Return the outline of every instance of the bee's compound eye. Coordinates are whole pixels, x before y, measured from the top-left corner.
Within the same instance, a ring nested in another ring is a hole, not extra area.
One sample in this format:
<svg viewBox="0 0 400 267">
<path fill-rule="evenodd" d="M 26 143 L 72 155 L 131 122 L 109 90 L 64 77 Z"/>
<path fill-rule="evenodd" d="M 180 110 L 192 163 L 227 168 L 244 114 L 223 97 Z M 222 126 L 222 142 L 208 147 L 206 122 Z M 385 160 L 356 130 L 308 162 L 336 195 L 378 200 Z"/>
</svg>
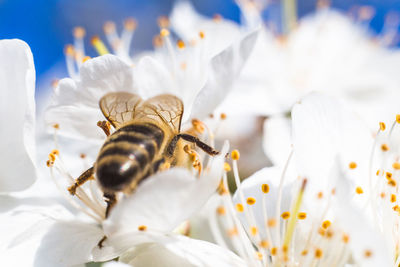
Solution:
<svg viewBox="0 0 400 267">
<path fill-rule="evenodd" d="M 96 169 L 96 176 L 98 181 L 103 188 L 108 190 L 117 191 L 121 191 L 132 182 L 138 172 L 138 166 L 131 161 L 128 161 L 124 163 L 113 161 L 112 160 L 108 162 L 104 162 L 98 165 Z"/>
</svg>

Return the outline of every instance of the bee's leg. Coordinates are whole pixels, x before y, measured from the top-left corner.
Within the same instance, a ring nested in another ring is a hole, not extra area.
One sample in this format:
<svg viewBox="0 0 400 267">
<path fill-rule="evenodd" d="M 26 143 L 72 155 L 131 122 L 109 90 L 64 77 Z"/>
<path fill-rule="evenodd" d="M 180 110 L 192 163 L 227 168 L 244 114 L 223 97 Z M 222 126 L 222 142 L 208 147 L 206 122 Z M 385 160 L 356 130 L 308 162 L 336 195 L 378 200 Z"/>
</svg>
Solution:
<svg viewBox="0 0 400 267">
<path fill-rule="evenodd" d="M 71 195 L 75 195 L 76 191 L 77 188 L 82 185 L 89 180 L 95 179 L 94 178 L 93 173 L 94 175 L 94 168 L 92 167 L 90 168 L 84 172 L 76 179 L 74 184 L 68 188 L 68 192 L 69 191 Z"/>
<path fill-rule="evenodd" d="M 153 163 L 152 168 L 153 173 L 156 173 L 160 168 L 163 163 L 165 163 L 165 158 L 162 158 L 158 160 Z"/>
<path fill-rule="evenodd" d="M 111 134 L 110 133 L 111 126 L 110 122 L 106 121 L 98 121 L 97 124 L 98 128 L 99 127 L 103 130 L 107 137 Z"/>
<path fill-rule="evenodd" d="M 104 195 L 103 195 L 107 204 L 105 215 L 105 218 L 107 218 L 111 210 L 115 205 L 117 201 L 115 193 L 104 193 Z"/>
<path fill-rule="evenodd" d="M 179 138 L 177 139 L 181 138 L 186 141 L 194 143 L 197 146 L 205 152 L 210 155 L 214 156 L 218 154 L 219 154 L 219 152 L 214 150 L 212 147 L 206 144 L 196 137 L 188 134 L 179 134 L 175 137 Z M 175 144 L 176 146 L 176 142 L 177 142 L 176 140 Z M 172 141 L 171 142 L 172 144 Z"/>
</svg>

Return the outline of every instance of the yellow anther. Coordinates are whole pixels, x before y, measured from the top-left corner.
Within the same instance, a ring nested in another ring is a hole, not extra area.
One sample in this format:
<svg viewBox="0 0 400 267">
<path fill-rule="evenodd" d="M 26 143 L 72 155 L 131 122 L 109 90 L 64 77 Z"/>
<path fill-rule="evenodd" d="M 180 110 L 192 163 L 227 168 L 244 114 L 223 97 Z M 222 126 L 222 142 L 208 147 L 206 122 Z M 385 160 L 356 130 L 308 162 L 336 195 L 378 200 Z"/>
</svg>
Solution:
<svg viewBox="0 0 400 267">
<path fill-rule="evenodd" d="M 230 237 L 238 235 L 238 231 L 237 228 L 233 228 L 229 230 L 228 230 L 227 234 L 229 235 L 227 236 L 231 236 Z"/>
<path fill-rule="evenodd" d="M 256 236 L 258 232 L 258 231 L 257 227 L 253 226 L 251 228 L 250 226 L 250 231 L 251 235 Z"/>
<path fill-rule="evenodd" d="M 386 194 L 383 192 L 381 192 L 380 196 L 382 199 L 386 197 Z"/>
<path fill-rule="evenodd" d="M 185 44 L 182 40 L 178 40 L 177 43 L 177 47 L 180 49 L 184 49 L 185 48 Z"/>
<path fill-rule="evenodd" d="M 168 162 L 164 162 L 160 167 L 160 171 L 167 170 L 171 167 L 171 164 Z"/>
<path fill-rule="evenodd" d="M 146 231 L 147 230 L 147 226 L 143 225 L 139 225 L 141 226 L 138 226 L 138 230 L 141 231 Z"/>
<path fill-rule="evenodd" d="M 225 120 L 227 117 L 228 116 L 224 113 L 221 113 L 220 116 L 221 120 Z"/>
<path fill-rule="evenodd" d="M 269 185 L 267 184 L 262 184 L 261 188 L 263 193 L 267 194 L 269 191 Z"/>
<path fill-rule="evenodd" d="M 158 17 L 157 21 L 160 28 L 168 28 L 169 26 L 169 20 L 167 16 L 162 16 Z"/>
<path fill-rule="evenodd" d="M 357 166 L 358 165 L 354 162 L 350 162 L 349 164 L 349 168 L 351 169 L 355 169 Z"/>
<path fill-rule="evenodd" d="M 344 243 L 348 243 L 350 238 L 349 235 L 345 234 L 343 234 L 342 239 L 342 240 Z"/>
<path fill-rule="evenodd" d="M 306 219 L 307 215 L 305 212 L 299 212 L 298 215 L 298 219 L 301 220 L 302 220 Z"/>
<path fill-rule="evenodd" d="M 400 207 L 397 205 L 396 205 L 392 207 L 393 210 L 397 212 L 399 212 L 400 211 Z"/>
<path fill-rule="evenodd" d="M 99 55 L 102 55 L 109 54 L 109 52 L 105 45 L 98 36 L 93 36 L 91 40 L 91 43 L 94 47 Z"/>
<path fill-rule="evenodd" d="M 84 28 L 79 26 L 77 28 L 76 26 L 73 30 L 73 35 L 74 37 L 79 39 L 83 38 L 86 34 L 86 32 Z"/>
<path fill-rule="evenodd" d="M 136 29 L 137 28 L 137 24 L 138 24 L 136 20 L 133 18 L 127 18 L 124 22 L 124 28 L 129 31 L 132 31 Z"/>
<path fill-rule="evenodd" d="M 286 254 L 288 251 L 288 246 L 284 245 L 282 247 L 283 254 L 284 252 Z"/>
<path fill-rule="evenodd" d="M 192 121 L 192 125 L 195 129 L 197 131 L 201 133 L 203 133 L 205 129 L 205 127 L 204 122 L 203 124 L 200 120 L 196 119 L 193 119 Z"/>
<path fill-rule="evenodd" d="M 180 65 L 180 67 L 182 70 L 186 70 L 187 66 L 188 65 L 184 62 L 183 61 Z"/>
<path fill-rule="evenodd" d="M 189 157 L 192 162 L 196 161 L 197 157 L 197 154 L 194 152 L 193 152 L 189 154 Z"/>
<path fill-rule="evenodd" d="M 379 122 L 380 130 L 383 131 L 386 129 L 386 126 L 384 122 Z"/>
<path fill-rule="evenodd" d="M 277 223 L 276 219 L 272 218 L 270 219 L 269 219 L 267 223 L 268 227 L 275 227 Z"/>
<path fill-rule="evenodd" d="M 262 240 L 259 245 L 261 248 L 265 248 L 265 249 L 269 248 L 270 245 L 268 241 L 266 240 Z"/>
<path fill-rule="evenodd" d="M 69 44 L 67 45 L 66 45 L 64 49 L 64 53 L 68 56 L 69 56 L 73 57 L 75 53 L 75 49 L 74 49 L 73 45 Z"/>
<path fill-rule="evenodd" d="M 170 34 L 169 30 L 168 30 L 164 28 L 162 30 L 161 28 L 160 34 L 162 37 L 166 37 L 170 35 Z"/>
<path fill-rule="evenodd" d="M 256 252 L 256 257 L 258 260 L 262 260 L 263 258 L 263 256 L 261 252 Z"/>
<path fill-rule="evenodd" d="M 336 194 L 336 188 L 334 188 L 331 190 L 331 194 L 334 195 Z"/>
<path fill-rule="evenodd" d="M 226 213 L 225 207 L 221 206 L 217 207 L 217 210 L 216 210 L 219 215 L 225 215 Z"/>
<path fill-rule="evenodd" d="M 233 160 L 239 160 L 240 156 L 240 154 L 238 150 L 234 150 L 231 152 L 231 156 Z"/>
<path fill-rule="evenodd" d="M 317 195 L 317 197 L 318 199 L 322 199 L 323 197 L 323 192 L 319 192 Z"/>
<path fill-rule="evenodd" d="M 328 220 L 327 220 L 322 223 L 322 227 L 325 229 L 329 228 L 329 227 L 331 224 L 332 223 Z"/>
<path fill-rule="evenodd" d="M 318 230 L 318 232 L 321 236 L 325 236 L 326 232 L 327 231 L 323 228 L 321 226 Z"/>
<path fill-rule="evenodd" d="M 276 255 L 278 250 L 277 247 L 273 247 L 272 249 L 271 247 L 271 255 L 275 256 Z"/>
<path fill-rule="evenodd" d="M 103 27 L 104 32 L 107 34 L 109 34 L 116 31 L 116 27 L 115 23 L 111 21 L 107 21 L 107 23 L 106 21 Z"/>
<path fill-rule="evenodd" d="M 55 149 L 54 148 L 51 152 L 51 154 L 57 155 L 58 157 L 59 153 L 59 150 Z"/>
<path fill-rule="evenodd" d="M 228 191 L 225 186 L 222 180 L 221 181 L 218 187 L 217 191 L 219 195 L 223 195 L 228 193 Z"/>
<path fill-rule="evenodd" d="M 224 165 L 224 170 L 227 172 L 231 171 L 231 167 L 230 167 L 229 163 L 225 162 Z"/>
<path fill-rule="evenodd" d="M 205 35 L 203 31 L 200 31 L 199 33 L 199 37 L 202 39 L 204 39 Z"/>
<path fill-rule="evenodd" d="M 163 44 L 164 43 L 162 37 L 159 35 L 157 35 L 153 37 L 153 46 L 156 47 L 161 47 Z"/>
<path fill-rule="evenodd" d="M 82 59 L 82 63 L 83 63 L 89 60 L 90 59 L 92 58 L 90 56 L 86 56 Z"/>
<path fill-rule="evenodd" d="M 400 114 L 396 115 L 396 122 L 399 123 L 400 123 Z"/>
<path fill-rule="evenodd" d="M 54 161 L 48 160 L 46 162 L 47 167 L 52 167 L 54 165 Z"/>
<path fill-rule="evenodd" d="M 389 148 L 387 144 L 382 144 L 381 146 L 381 150 L 385 152 L 389 150 Z"/>
<path fill-rule="evenodd" d="M 396 202 L 396 195 L 394 194 L 392 194 L 390 200 L 392 203 Z"/>
<path fill-rule="evenodd" d="M 388 185 L 393 186 L 391 187 L 395 187 L 397 184 L 395 180 L 391 179 L 388 181 Z"/>
<path fill-rule="evenodd" d="M 356 190 L 355 190 L 357 194 L 363 194 L 364 191 L 363 190 L 361 187 L 356 187 Z"/>
<path fill-rule="evenodd" d="M 282 219 L 286 220 L 287 219 L 290 217 L 290 212 L 283 212 L 281 215 Z"/>
<path fill-rule="evenodd" d="M 85 157 L 86 159 L 86 154 L 85 153 L 81 153 L 80 156 L 80 158 L 84 159 Z"/>
<path fill-rule="evenodd" d="M 328 229 L 326 233 L 326 237 L 328 238 L 332 238 L 334 233 L 333 231 Z"/>
<path fill-rule="evenodd" d="M 376 172 L 376 176 L 379 176 L 380 172 L 379 168 Z"/>
<path fill-rule="evenodd" d="M 237 203 L 235 206 L 237 211 L 239 212 L 243 212 L 244 210 L 244 208 L 242 204 L 241 203 Z"/>
<path fill-rule="evenodd" d="M 370 258 L 372 255 L 373 254 L 371 250 L 365 250 L 364 253 L 365 258 Z"/>
<path fill-rule="evenodd" d="M 319 259 L 322 258 L 323 254 L 323 251 L 321 249 L 317 248 L 315 251 L 315 258 Z"/>
<path fill-rule="evenodd" d="M 308 254 L 308 250 L 303 250 L 301 253 L 302 256 L 306 256 Z"/>
<path fill-rule="evenodd" d="M 61 126 L 57 123 L 52 125 L 54 129 L 58 130 L 60 127 Z"/>
<path fill-rule="evenodd" d="M 256 199 L 252 197 L 248 197 L 246 201 L 248 205 L 252 205 L 256 203 Z"/>
<path fill-rule="evenodd" d="M 390 172 L 386 172 L 386 179 L 390 180 L 391 178 L 392 180 L 392 173 Z"/>
<path fill-rule="evenodd" d="M 394 162 L 392 165 L 393 169 L 398 170 L 400 170 L 400 163 L 398 162 Z"/>
<path fill-rule="evenodd" d="M 54 162 L 56 158 L 54 154 L 52 153 L 51 152 L 48 156 L 49 160 Z"/>
</svg>

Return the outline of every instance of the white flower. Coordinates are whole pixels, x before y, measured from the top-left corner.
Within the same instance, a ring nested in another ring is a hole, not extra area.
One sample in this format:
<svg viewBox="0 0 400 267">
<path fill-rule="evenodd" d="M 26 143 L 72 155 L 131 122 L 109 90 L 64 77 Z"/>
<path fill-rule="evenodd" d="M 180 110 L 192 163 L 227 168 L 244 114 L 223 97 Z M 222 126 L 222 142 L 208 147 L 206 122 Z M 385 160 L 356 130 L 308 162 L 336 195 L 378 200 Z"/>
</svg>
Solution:
<svg viewBox="0 0 400 267">
<path fill-rule="evenodd" d="M 0 193 L 4 193 L 23 190 L 29 187 L 36 180 L 35 161 L 35 105 L 34 101 L 35 79 L 35 72 L 32 54 L 28 45 L 22 41 L 17 39 L 13 40 L 0 40 L 0 55 L 1 59 L 0 72 L 0 102 L 1 122 L 2 128 L 0 136 L 0 146 L 1 152 L 0 169 Z"/>
</svg>

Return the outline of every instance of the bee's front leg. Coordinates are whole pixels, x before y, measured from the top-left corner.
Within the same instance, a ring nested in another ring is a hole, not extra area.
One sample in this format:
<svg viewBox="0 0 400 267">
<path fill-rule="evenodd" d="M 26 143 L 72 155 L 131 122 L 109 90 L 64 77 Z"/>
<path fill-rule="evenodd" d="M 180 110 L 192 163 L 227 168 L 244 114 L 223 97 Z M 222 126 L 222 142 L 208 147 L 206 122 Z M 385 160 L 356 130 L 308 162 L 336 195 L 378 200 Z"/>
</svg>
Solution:
<svg viewBox="0 0 400 267">
<path fill-rule="evenodd" d="M 94 169 L 95 168 L 91 167 L 83 173 L 76 179 L 74 184 L 68 188 L 68 190 L 72 196 L 76 194 L 76 189 L 82 185 L 89 180 L 93 180 L 94 178 Z"/>
</svg>

